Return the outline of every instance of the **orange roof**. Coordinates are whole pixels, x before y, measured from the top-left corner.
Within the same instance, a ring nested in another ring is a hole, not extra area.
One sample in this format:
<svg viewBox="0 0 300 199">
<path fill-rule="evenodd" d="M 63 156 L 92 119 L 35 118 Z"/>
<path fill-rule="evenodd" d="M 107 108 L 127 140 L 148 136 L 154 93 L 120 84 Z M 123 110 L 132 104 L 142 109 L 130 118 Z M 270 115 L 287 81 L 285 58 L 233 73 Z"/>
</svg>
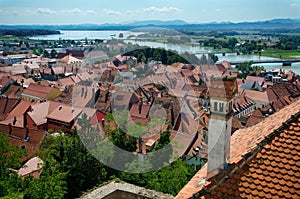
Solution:
<svg viewBox="0 0 300 199">
<path fill-rule="evenodd" d="M 244 89 L 240 92 L 245 92 L 246 96 L 250 97 L 249 98 L 253 100 L 257 100 L 267 102 L 269 102 L 269 98 L 267 93 L 266 91 L 262 92 L 254 90 L 250 90 Z"/>
<path fill-rule="evenodd" d="M 39 125 L 44 124 L 47 122 L 47 118 L 46 118 L 48 115 L 49 114 L 57 108 L 61 103 L 56 102 L 52 101 L 48 101 L 46 102 L 45 102 L 33 105 L 32 108 L 33 109 L 30 113 L 29 111 L 28 114 L 35 123 L 35 124 Z"/>
<path fill-rule="evenodd" d="M 130 109 L 130 115 L 132 116 L 146 118 L 148 117 L 148 114 L 150 109 L 150 105 L 146 104 L 143 103 L 142 106 L 141 113 L 139 113 L 139 105 L 138 103 L 134 103 Z"/>
<path fill-rule="evenodd" d="M 34 104 L 34 103 L 29 102 L 24 100 L 21 100 L 19 104 L 11 111 L 7 117 L 7 119 L 9 118 L 13 118 L 15 116 L 23 116 L 23 114 L 27 111 L 30 106 Z"/>
<path fill-rule="evenodd" d="M 232 68 L 231 64 L 227 61 L 224 61 L 220 63 L 226 68 L 224 69 L 232 69 Z"/>
<path fill-rule="evenodd" d="M 61 62 L 69 64 L 74 63 L 81 63 L 82 61 L 81 60 L 76 58 L 71 55 L 68 55 L 59 60 Z"/>
<path fill-rule="evenodd" d="M 20 177 L 26 176 L 35 171 L 41 170 L 42 168 L 43 161 L 38 157 L 33 157 L 24 164 L 23 167 L 21 167 L 18 171 L 18 175 L 22 176 Z"/>
<path fill-rule="evenodd" d="M 55 109 L 52 113 L 47 116 L 47 118 L 51 119 L 68 123 L 75 119 L 80 113 L 82 110 L 82 109 L 70 106 L 70 105 L 61 104 L 60 106 Z"/>
<path fill-rule="evenodd" d="M 48 86 L 44 86 L 39 84 L 34 83 L 30 83 L 29 87 L 23 91 L 22 95 L 27 95 L 40 98 L 41 99 L 45 99 L 51 91 L 53 88 Z"/>
<path fill-rule="evenodd" d="M 265 78 L 263 77 L 251 76 L 247 76 L 246 78 L 246 82 L 252 82 L 256 81 L 260 84 L 258 85 L 262 85 L 262 84 L 265 80 Z"/>
<path fill-rule="evenodd" d="M 300 112 L 300 99 L 292 104 L 287 106 L 281 110 L 268 117 L 261 122 L 254 126 L 247 128 L 238 130 L 232 135 L 231 139 L 230 154 L 230 158 L 229 163 L 233 164 L 237 164 L 244 160 L 243 155 L 247 154 L 250 151 L 258 147 L 259 144 L 263 142 L 265 138 L 271 137 L 273 136 L 269 136 L 276 130 L 282 128 L 282 124 L 286 121 L 293 115 Z M 185 187 L 180 191 L 176 197 L 177 199 L 182 198 L 189 198 L 198 192 L 205 186 L 211 183 L 203 180 L 207 174 L 207 164 L 201 168 Z M 291 152 L 297 158 L 299 158 L 299 150 L 295 154 Z M 295 146 L 294 142 L 292 147 L 299 146 L 299 138 Z M 280 157 L 283 151 L 279 152 L 275 153 L 277 157 L 277 155 Z M 298 120 L 299 127 L 296 128 L 299 132 L 300 128 L 299 118 Z M 288 137 L 282 137 L 285 139 Z M 281 150 L 286 150 L 282 148 Z M 226 182 L 222 184 L 227 184 Z"/>
</svg>

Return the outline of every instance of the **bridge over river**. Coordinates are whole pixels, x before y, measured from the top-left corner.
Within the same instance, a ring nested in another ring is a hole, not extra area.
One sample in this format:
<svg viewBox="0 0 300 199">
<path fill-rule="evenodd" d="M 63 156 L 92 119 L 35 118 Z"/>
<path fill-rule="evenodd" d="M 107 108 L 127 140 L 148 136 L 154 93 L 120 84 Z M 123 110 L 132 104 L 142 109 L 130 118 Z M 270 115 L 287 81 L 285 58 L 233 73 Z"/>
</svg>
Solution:
<svg viewBox="0 0 300 199">
<path fill-rule="evenodd" d="M 253 64 L 268 63 L 279 63 L 283 65 L 281 66 L 290 66 L 293 64 L 291 63 L 300 62 L 300 59 L 293 59 L 285 60 L 281 59 L 279 60 L 249 60 L 252 61 Z M 233 65 L 238 65 L 245 62 L 246 61 L 230 61 L 230 64 Z"/>
</svg>

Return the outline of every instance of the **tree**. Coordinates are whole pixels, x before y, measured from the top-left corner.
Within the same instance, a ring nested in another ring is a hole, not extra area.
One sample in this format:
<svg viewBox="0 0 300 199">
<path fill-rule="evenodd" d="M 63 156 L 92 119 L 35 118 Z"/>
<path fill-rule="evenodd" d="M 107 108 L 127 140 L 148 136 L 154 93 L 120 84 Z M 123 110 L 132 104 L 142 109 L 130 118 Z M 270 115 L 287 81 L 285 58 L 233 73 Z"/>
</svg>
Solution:
<svg viewBox="0 0 300 199">
<path fill-rule="evenodd" d="M 228 48 L 230 48 L 233 52 L 233 50 L 235 46 L 238 42 L 238 41 L 235 37 L 231 37 L 230 39 L 229 37 L 228 44 Z"/>
<path fill-rule="evenodd" d="M 218 56 L 214 55 L 216 54 L 210 53 L 209 52 L 208 56 L 215 64 L 218 60 Z"/>
<path fill-rule="evenodd" d="M 143 52 L 139 53 L 139 54 L 137 58 L 137 61 L 140 62 L 144 62 L 145 63 L 147 59 L 146 58 Z"/>
<path fill-rule="evenodd" d="M 71 135 L 59 136 L 55 137 L 49 136 L 44 139 L 40 146 L 39 155 L 43 160 L 44 162 L 43 170 L 39 181 L 32 183 L 29 190 L 26 194 L 29 196 L 35 196 L 34 191 L 40 190 L 41 198 L 47 198 L 51 189 L 59 196 L 63 196 L 67 198 L 72 198 L 77 197 L 84 191 L 93 187 L 98 184 L 108 180 L 109 175 L 107 174 L 106 167 L 88 152 L 85 146 L 84 147 L 76 131 Z M 49 191 L 42 189 L 49 186 L 50 186 Z"/>
<path fill-rule="evenodd" d="M 135 137 L 125 133 L 125 132 L 119 129 L 117 129 L 110 132 L 110 139 L 113 143 L 114 144 L 120 148 L 124 149 L 124 150 L 132 152 L 136 151 L 136 141 L 137 139 Z"/>
<path fill-rule="evenodd" d="M 130 183 L 145 187 L 145 188 L 152 189 L 157 191 L 171 194 L 175 196 L 190 179 L 194 175 L 196 171 L 190 166 L 186 165 L 187 164 L 180 159 L 177 160 L 165 167 L 157 171 L 146 173 L 132 173 L 120 172 L 119 178 Z M 133 166 L 137 163 L 134 163 L 130 166 Z"/>
<path fill-rule="evenodd" d="M 54 49 L 52 49 L 50 53 L 50 57 L 52 58 L 56 58 L 57 56 L 57 51 Z"/>
<path fill-rule="evenodd" d="M 2 55 L 5 56 L 9 55 L 8 54 L 8 52 L 7 51 L 3 51 Z"/>
<path fill-rule="evenodd" d="M 170 138 L 171 132 L 169 130 L 165 130 L 167 131 L 164 131 L 160 133 L 160 137 L 157 141 L 157 143 L 154 148 L 156 150 L 158 150 L 164 147 L 170 143 Z"/>
<path fill-rule="evenodd" d="M 21 165 L 19 158 L 26 153 L 19 148 L 14 146 L 10 146 L 8 136 L 6 133 L 1 133 L 0 131 L 0 197 L 1 197 L 13 194 L 22 191 L 22 181 L 17 174 L 13 171 L 10 169 L 15 169 L 20 167 Z"/>
<path fill-rule="evenodd" d="M 46 50 L 44 50 L 43 53 L 43 57 L 49 57 L 50 55 L 48 51 Z"/>
</svg>

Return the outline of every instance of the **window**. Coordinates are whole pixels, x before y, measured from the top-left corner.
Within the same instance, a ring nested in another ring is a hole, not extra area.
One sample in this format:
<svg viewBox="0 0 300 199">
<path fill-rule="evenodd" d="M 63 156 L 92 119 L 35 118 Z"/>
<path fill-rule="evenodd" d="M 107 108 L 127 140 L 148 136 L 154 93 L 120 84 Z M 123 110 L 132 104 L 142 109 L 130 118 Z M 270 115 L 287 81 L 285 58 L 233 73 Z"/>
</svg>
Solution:
<svg viewBox="0 0 300 199">
<path fill-rule="evenodd" d="M 224 103 L 219 103 L 219 110 L 220 112 L 224 112 Z"/>
<path fill-rule="evenodd" d="M 232 101 L 230 101 L 229 106 L 228 110 L 229 108 L 229 112 L 233 111 L 232 110 Z"/>
<path fill-rule="evenodd" d="M 219 103 L 215 102 L 214 103 L 214 111 L 217 111 L 217 104 Z"/>
</svg>

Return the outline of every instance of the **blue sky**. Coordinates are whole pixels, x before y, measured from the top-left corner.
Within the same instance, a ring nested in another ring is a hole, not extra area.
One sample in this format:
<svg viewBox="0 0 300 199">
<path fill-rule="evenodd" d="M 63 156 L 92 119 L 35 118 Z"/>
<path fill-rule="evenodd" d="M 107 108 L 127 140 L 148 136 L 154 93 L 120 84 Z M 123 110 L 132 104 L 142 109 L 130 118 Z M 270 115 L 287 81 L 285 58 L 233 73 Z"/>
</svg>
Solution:
<svg viewBox="0 0 300 199">
<path fill-rule="evenodd" d="M 266 20 L 277 18 L 300 18 L 300 0 L 207 0 L 117 0 L 0 0 L 0 24 L 70 24 L 93 23 L 97 24 L 110 23 L 118 23 L 135 21 L 140 20 L 171 20 L 180 19 L 189 22 L 205 23 L 208 22 L 225 22 L 229 21 L 234 22 Z"/>
</svg>

